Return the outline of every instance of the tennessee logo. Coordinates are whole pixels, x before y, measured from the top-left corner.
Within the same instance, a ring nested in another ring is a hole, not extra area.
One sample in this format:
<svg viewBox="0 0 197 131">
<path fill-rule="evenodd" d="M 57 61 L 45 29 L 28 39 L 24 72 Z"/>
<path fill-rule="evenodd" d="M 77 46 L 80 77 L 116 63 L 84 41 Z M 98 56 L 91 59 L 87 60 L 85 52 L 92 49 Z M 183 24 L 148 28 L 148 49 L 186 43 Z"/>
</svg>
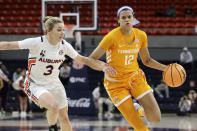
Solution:
<svg viewBox="0 0 197 131">
<path fill-rule="evenodd" d="M 117 96 L 112 99 L 116 102 L 114 103 L 116 103 L 120 102 L 119 101 L 118 97 Z"/>
</svg>

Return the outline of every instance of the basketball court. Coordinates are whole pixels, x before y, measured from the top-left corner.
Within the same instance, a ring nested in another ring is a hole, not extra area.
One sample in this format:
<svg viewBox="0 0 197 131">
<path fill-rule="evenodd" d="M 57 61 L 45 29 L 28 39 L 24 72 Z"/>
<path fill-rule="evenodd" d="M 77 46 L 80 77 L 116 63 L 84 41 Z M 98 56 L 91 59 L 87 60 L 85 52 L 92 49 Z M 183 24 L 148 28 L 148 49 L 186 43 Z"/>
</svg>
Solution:
<svg viewBox="0 0 197 131">
<path fill-rule="evenodd" d="M 124 119 L 124 118 L 120 116 L 116 116 L 115 118 L 109 120 L 105 119 L 99 119 L 95 116 L 90 117 L 84 116 L 70 116 L 71 122 L 73 127 L 73 131 L 133 131 L 131 127 L 129 125 Z M 42 114 L 33 113 L 33 115 L 29 116 L 25 119 L 21 119 L 18 117 L 12 117 L 11 114 L 6 114 L 6 116 L 2 117 L 0 117 L 0 131 L 47 131 L 48 127 L 47 122 L 42 112 Z M 183 117 L 179 117 L 174 114 L 163 114 L 163 117 L 161 122 L 157 124 L 148 124 L 148 127 L 150 127 L 150 131 L 197 131 L 197 125 L 196 123 L 197 119 L 196 114 L 192 114 L 191 116 Z"/>
</svg>

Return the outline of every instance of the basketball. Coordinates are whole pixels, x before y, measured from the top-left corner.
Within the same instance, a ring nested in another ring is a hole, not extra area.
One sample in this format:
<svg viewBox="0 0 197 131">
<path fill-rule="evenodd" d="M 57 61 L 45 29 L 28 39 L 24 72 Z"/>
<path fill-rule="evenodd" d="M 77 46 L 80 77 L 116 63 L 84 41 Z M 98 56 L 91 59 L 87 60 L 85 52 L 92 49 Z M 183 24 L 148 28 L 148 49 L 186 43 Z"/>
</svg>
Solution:
<svg viewBox="0 0 197 131">
<path fill-rule="evenodd" d="M 163 72 L 163 80 L 168 86 L 173 87 L 178 87 L 180 86 L 185 82 L 186 78 L 186 73 L 185 69 L 179 64 L 176 63 L 168 65 L 166 69 Z"/>
</svg>

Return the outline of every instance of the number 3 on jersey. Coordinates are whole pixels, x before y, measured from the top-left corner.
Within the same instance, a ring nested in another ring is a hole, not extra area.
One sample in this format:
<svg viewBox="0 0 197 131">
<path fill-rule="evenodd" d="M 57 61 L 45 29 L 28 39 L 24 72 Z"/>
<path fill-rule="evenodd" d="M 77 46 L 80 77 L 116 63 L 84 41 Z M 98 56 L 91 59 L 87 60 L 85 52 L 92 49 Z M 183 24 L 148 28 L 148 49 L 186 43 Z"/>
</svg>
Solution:
<svg viewBox="0 0 197 131">
<path fill-rule="evenodd" d="M 48 75 L 52 74 L 53 66 L 52 65 L 48 65 L 47 67 L 46 65 L 47 72 L 45 73 L 44 71 L 43 75 Z"/>
<path fill-rule="evenodd" d="M 134 55 L 126 55 L 125 58 L 125 65 L 128 65 L 132 63 L 132 60 L 134 60 Z"/>
</svg>

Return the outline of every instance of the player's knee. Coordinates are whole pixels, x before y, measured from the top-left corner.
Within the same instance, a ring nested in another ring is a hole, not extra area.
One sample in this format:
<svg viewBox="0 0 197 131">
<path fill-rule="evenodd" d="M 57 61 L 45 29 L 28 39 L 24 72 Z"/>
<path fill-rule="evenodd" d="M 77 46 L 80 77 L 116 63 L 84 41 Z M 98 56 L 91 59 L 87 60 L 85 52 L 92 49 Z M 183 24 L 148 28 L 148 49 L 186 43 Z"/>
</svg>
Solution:
<svg viewBox="0 0 197 131">
<path fill-rule="evenodd" d="M 53 102 L 52 104 L 51 102 L 49 109 L 54 112 L 58 112 L 59 108 L 59 104 L 57 102 Z"/>
<path fill-rule="evenodd" d="M 156 117 L 153 122 L 155 123 L 159 123 L 161 121 L 161 117 Z"/>
<path fill-rule="evenodd" d="M 159 115 L 152 117 L 148 119 L 149 122 L 154 123 L 159 123 L 161 120 L 161 116 Z"/>
</svg>

